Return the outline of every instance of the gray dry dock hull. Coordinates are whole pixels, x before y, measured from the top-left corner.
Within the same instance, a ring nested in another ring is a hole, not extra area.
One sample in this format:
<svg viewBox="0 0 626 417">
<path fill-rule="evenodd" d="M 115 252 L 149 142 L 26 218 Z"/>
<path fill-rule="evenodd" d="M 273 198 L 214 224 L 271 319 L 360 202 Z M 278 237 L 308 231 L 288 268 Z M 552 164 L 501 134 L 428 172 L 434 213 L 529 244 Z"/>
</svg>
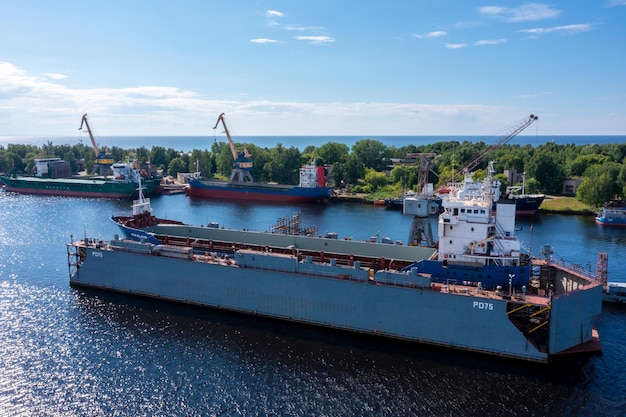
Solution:
<svg viewBox="0 0 626 417">
<path fill-rule="evenodd" d="M 584 307 L 584 298 L 594 296 L 586 292 L 579 292 L 580 301 L 562 310 L 564 314 L 589 315 L 589 328 L 581 328 L 580 322 L 560 313 L 555 302 L 552 311 L 551 327 L 558 322 L 560 328 L 551 335 L 549 352 L 541 352 L 512 324 L 507 315 L 507 301 L 503 299 L 489 299 L 470 295 L 439 292 L 426 288 L 380 285 L 375 282 L 391 278 L 392 273 L 380 270 L 370 281 L 366 270 L 343 267 L 299 262 L 290 257 L 279 257 L 261 253 L 236 253 L 234 259 L 238 266 L 192 261 L 132 252 L 85 247 L 81 264 L 70 276 L 70 284 L 79 285 L 240 312 L 352 331 L 451 347 L 502 356 L 541 362 L 548 361 L 549 353 L 562 350 L 559 344 L 569 343 L 568 347 L 585 342 L 591 337 L 591 318 L 597 313 Z M 344 280 L 336 278 L 343 271 Z"/>
</svg>

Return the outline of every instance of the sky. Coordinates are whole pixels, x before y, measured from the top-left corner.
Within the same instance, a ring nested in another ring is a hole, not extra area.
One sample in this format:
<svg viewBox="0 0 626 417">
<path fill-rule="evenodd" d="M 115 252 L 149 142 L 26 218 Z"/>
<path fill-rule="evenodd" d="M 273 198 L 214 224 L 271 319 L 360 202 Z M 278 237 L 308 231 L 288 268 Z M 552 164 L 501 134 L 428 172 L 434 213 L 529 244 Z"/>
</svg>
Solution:
<svg viewBox="0 0 626 417">
<path fill-rule="evenodd" d="M 626 135 L 626 0 L 551 1 L 547 2 L 416 0 L 359 1 L 229 0 L 109 0 L 105 1 L 19 0 L 0 4 L 0 136 L 75 136 L 85 112 L 95 133 L 105 136 L 212 136 L 217 117 L 224 112 L 231 134 L 245 136 L 420 135 L 490 135 L 534 114 L 540 119 L 523 134 L 544 135 Z"/>
</svg>

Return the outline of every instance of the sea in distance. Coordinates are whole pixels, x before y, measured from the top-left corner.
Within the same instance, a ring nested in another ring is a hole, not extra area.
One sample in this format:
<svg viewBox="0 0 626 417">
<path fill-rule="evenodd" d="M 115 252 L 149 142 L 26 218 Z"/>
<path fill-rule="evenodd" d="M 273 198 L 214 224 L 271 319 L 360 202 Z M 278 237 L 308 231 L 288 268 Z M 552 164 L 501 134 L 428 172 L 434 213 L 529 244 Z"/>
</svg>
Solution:
<svg viewBox="0 0 626 417">
<path fill-rule="evenodd" d="M 626 361 L 626 306 L 606 305 L 596 323 L 604 351 L 600 355 L 541 365 L 331 330 L 69 286 L 66 242 L 87 236 L 107 240 L 120 232 L 109 216 L 130 212 L 131 201 L 23 195 L 0 191 L 0 415 L 15 416 L 479 416 L 626 416 L 626 375 L 621 367 Z M 330 231 L 359 240 L 385 236 L 406 242 L 411 217 L 373 205 L 346 203 L 287 205 L 194 199 L 180 194 L 152 198 L 155 215 L 198 225 L 216 221 L 222 227 L 268 230 L 281 218 L 299 213 L 303 226 L 316 226 L 320 235 Z M 608 252 L 610 280 L 626 282 L 626 229 L 596 226 L 592 216 L 537 215 L 518 219 L 518 236 L 528 250 L 539 258 L 545 245 L 551 245 L 554 257 L 595 271 L 597 252 Z M 149 146 L 130 141 L 122 147 Z M 437 327 L 437 316 L 423 317 Z M 112 264 L 111 273 L 124 274 Z M 430 218 L 436 231 L 436 216 Z"/>
<path fill-rule="evenodd" d="M 483 142 L 487 144 L 496 144 L 501 138 L 496 136 L 233 136 L 233 140 L 239 143 L 250 143 L 263 148 L 272 148 L 280 144 L 284 147 L 295 147 L 302 151 L 309 145 L 316 147 L 329 142 L 336 142 L 344 144 L 351 148 L 356 142 L 365 139 L 377 140 L 387 146 L 393 146 L 397 148 L 409 145 L 425 145 L 439 142 L 454 141 Z M 225 136 L 99 136 L 95 138 L 98 146 L 116 146 L 124 149 L 142 147 L 150 149 L 154 146 L 159 146 L 185 152 L 197 149 L 202 150 L 209 149 L 214 142 L 226 142 Z M 534 147 L 548 143 L 583 145 L 590 144 L 626 143 L 626 136 L 547 136 L 517 135 L 508 144 L 529 145 Z M 81 143 L 91 146 L 90 138 L 83 133 L 75 136 L 44 137 L 10 136 L 0 136 L 0 146 L 5 146 L 9 144 L 28 144 L 40 146 L 50 142 L 56 145 L 74 144 Z"/>
</svg>

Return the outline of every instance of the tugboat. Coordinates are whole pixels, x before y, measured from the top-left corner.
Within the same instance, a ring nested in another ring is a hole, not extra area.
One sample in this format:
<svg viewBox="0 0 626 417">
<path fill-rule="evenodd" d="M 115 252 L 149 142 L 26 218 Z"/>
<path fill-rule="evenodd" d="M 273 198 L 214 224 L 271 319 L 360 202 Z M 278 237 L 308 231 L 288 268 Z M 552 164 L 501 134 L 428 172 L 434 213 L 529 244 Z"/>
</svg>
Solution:
<svg viewBox="0 0 626 417">
<path fill-rule="evenodd" d="M 134 200 L 132 204 L 132 216 L 112 216 L 111 218 L 122 230 L 128 239 L 158 244 L 160 242 L 150 233 L 146 232 L 146 228 L 159 224 L 167 224 L 184 225 L 184 223 L 179 221 L 160 218 L 156 218 L 153 214 L 150 198 L 146 198 L 143 193 L 143 187 L 140 177 L 138 180 L 138 199 Z"/>
</svg>

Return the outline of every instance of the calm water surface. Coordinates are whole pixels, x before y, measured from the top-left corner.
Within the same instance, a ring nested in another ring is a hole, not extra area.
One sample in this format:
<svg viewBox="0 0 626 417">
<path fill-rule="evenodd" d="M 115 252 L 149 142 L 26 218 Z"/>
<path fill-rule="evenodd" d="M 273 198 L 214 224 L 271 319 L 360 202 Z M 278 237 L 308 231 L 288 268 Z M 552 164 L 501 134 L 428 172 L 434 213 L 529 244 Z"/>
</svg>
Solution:
<svg viewBox="0 0 626 417">
<path fill-rule="evenodd" d="M 129 201 L 27 196 L 0 192 L 0 415 L 47 416 L 239 416 L 262 415 L 291 416 L 407 416 L 620 416 L 626 414 L 626 375 L 622 369 L 626 354 L 622 336 L 626 333 L 626 309 L 607 307 L 598 321 L 604 354 L 573 362 L 541 366 L 279 322 L 210 310 L 69 287 L 65 244 L 71 239 L 86 236 L 108 239 L 118 232 L 109 215 L 130 212 Z M 152 199 L 156 214 L 200 225 L 215 220 L 225 227 L 268 230 L 278 219 L 301 211 L 303 225 L 316 225 L 320 234 L 330 231 L 359 240 L 378 235 L 406 241 L 410 219 L 397 212 L 359 204 L 337 204 L 287 207 L 279 205 L 241 204 L 190 199 L 181 194 Z M 626 281 L 624 259 L 619 257 L 626 243 L 626 230 L 600 229 L 590 218 L 549 215 L 520 220 L 520 237 L 535 253 L 543 244 L 552 244 L 556 256 L 594 269 L 598 250 L 609 253 L 610 279 Z M 436 317 L 424 317 L 436 326 Z"/>
</svg>

